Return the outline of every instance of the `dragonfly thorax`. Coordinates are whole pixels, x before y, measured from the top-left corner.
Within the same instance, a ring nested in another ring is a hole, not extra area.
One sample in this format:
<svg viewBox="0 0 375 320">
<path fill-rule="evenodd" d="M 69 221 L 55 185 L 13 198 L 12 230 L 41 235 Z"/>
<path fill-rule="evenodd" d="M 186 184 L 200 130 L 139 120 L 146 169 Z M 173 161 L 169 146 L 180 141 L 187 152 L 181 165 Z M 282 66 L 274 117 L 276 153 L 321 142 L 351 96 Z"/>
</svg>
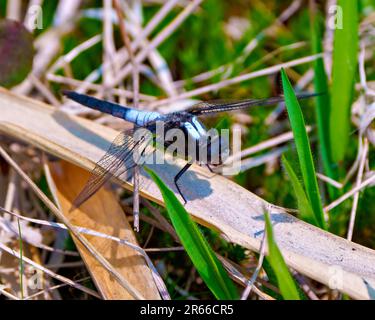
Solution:
<svg viewBox="0 0 375 320">
<path fill-rule="evenodd" d="M 178 127 L 184 132 L 182 140 L 178 144 L 178 137 L 175 142 L 177 154 L 190 162 L 193 161 L 203 164 L 219 165 L 222 161 L 221 153 L 224 145 L 222 142 L 222 138 L 217 134 L 212 135 L 213 130 L 207 131 L 203 124 L 199 120 L 196 116 L 193 116 L 180 123 Z"/>
</svg>

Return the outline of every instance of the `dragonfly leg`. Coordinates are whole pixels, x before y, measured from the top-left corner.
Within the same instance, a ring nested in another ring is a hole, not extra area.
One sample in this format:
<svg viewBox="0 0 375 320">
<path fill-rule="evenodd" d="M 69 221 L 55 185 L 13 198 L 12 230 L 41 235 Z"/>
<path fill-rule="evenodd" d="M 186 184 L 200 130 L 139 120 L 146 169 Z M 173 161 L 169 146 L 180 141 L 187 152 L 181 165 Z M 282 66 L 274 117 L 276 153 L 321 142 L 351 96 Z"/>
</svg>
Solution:
<svg viewBox="0 0 375 320">
<path fill-rule="evenodd" d="M 212 169 L 209 164 L 206 164 L 206 166 L 209 170 L 211 173 L 215 173 Z"/>
<path fill-rule="evenodd" d="M 185 172 L 191 167 L 192 163 L 187 163 L 178 173 L 174 178 L 174 182 L 177 189 L 179 193 L 183 199 L 184 201 L 184 205 L 188 202 L 182 193 L 177 183 L 178 181 Z"/>
</svg>

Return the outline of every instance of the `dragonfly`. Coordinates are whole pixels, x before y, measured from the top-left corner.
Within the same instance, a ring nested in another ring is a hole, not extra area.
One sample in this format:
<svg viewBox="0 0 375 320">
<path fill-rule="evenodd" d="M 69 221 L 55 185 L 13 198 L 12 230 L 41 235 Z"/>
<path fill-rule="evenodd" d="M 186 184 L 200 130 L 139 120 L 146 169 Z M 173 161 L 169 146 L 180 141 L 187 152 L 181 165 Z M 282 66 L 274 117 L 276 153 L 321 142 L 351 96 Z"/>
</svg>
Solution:
<svg viewBox="0 0 375 320">
<path fill-rule="evenodd" d="M 164 114 L 154 111 L 148 111 L 136 109 L 100 99 L 73 91 L 64 91 L 63 94 L 73 101 L 90 108 L 122 119 L 133 124 L 133 128 L 120 132 L 101 159 L 97 162 L 85 186 L 73 202 L 72 209 L 78 208 L 93 195 L 107 182 L 114 177 L 119 178 L 130 172 L 138 165 L 142 164 L 141 158 L 145 159 L 154 149 L 143 140 L 134 138 L 137 129 L 145 129 L 154 134 L 158 122 L 162 123 L 166 134 L 169 130 L 176 129 L 181 131 L 185 140 L 193 141 L 198 148 L 192 150 L 186 147 L 176 155 L 187 160 L 187 164 L 174 176 L 174 185 L 186 205 L 187 199 L 182 192 L 178 182 L 194 163 L 205 165 L 213 173 L 212 166 L 217 166 L 223 164 L 222 154 L 227 146 L 219 137 L 215 143 L 207 140 L 208 131 L 200 119 L 203 117 L 229 111 L 242 110 L 257 106 L 269 106 L 284 102 L 284 96 L 278 96 L 262 99 L 228 100 L 206 101 L 200 102 L 183 111 Z M 297 99 L 305 99 L 318 95 L 314 93 L 303 93 L 297 95 Z M 167 139 L 160 139 L 162 147 L 166 148 L 171 145 L 171 141 Z M 151 140 L 155 144 L 155 139 L 160 138 L 154 135 Z M 203 148 L 205 157 L 201 157 Z M 134 156 L 135 152 L 138 156 Z M 193 156 L 194 151 L 197 151 Z"/>
</svg>

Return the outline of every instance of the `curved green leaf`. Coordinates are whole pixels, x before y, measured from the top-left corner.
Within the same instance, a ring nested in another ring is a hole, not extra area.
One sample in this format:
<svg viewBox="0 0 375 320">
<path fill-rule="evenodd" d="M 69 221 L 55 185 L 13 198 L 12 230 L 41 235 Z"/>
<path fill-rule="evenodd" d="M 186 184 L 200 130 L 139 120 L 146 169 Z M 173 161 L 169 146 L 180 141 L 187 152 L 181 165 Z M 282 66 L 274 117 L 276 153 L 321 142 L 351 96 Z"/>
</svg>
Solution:
<svg viewBox="0 0 375 320">
<path fill-rule="evenodd" d="M 339 23 L 335 29 L 333 54 L 332 77 L 332 88 L 331 95 L 332 109 L 330 115 L 330 141 L 332 157 L 333 161 L 337 162 L 343 159 L 345 154 L 349 138 L 350 124 L 350 112 L 353 96 L 357 63 L 358 43 L 358 2 L 351 0 L 337 0 L 337 8 L 340 8 L 337 14 L 337 19 L 342 19 L 342 27 Z"/>
<path fill-rule="evenodd" d="M 282 158 L 282 162 L 284 167 L 285 168 L 290 179 L 297 199 L 299 212 L 302 219 L 306 221 L 315 225 L 318 225 L 316 218 L 309 202 L 306 194 L 297 176 L 292 167 L 283 154 Z"/>
<path fill-rule="evenodd" d="M 325 229 L 326 229 L 326 223 L 324 217 L 321 200 L 318 187 L 313 159 L 302 112 L 295 94 L 284 69 L 281 70 L 283 88 L 285 97 L 286 106 L 294 137 L 305 189 L 309 202 L 314 212 L 315 217 L 319 227 Z"/>
<path fill-rule="evenodd" d="M 317 128 L 319 140 L 320 153 L 325 174 L 329 177 L 335 180 L 338 180 L 338 176 L 337 169 L 331 158 L 330 135 L 330 121 L 331 103 L 329 91 L 328 80 L 325 69 L 323 57 L 319 57 L 314 63 L 314 83 L 315 91 L 319 93 L 324 93 L 316 97 L 316 104 L 315 111 L 316 109 Z M 313 54 L 318 54 L 323 52 L 322 43 L 322 31 L 324 24 L 324 20 L 318 10 L 311 12 L 311 27 L 312 49 Z M 330 198 L 334 199 L 338 198 L 339 192 L 332 186 L 328 185 L 327 187 Z"/>
<path fill-rule="evenodd" d="M 161 192 L 168 212 L 173 225 L 184 247 L 197 270 L 208 287 L 217 299 L 238 299 L 238 294 L 235 287 L 221 264 L 207 242 L 202 235 L 197 226 L 191 218 L 181 203 L 180 203 L 175 195 L 151 169 L 145 168 L 148 173 L 159 188 Z"/>
<path fill-rule="evenodd" d="M 295 282 L 289 271 L 287 266 L 277 245 L 274 238 L 271 221 L 268 212 L 266 212 L 265 215 L 266 233 L 269 253 L 268 256 L 268 260 L 276 276 L 279 288 L 282 295 L 284 299 L 289 300 L 300 300 L 300 296 Z"/>
</svg>

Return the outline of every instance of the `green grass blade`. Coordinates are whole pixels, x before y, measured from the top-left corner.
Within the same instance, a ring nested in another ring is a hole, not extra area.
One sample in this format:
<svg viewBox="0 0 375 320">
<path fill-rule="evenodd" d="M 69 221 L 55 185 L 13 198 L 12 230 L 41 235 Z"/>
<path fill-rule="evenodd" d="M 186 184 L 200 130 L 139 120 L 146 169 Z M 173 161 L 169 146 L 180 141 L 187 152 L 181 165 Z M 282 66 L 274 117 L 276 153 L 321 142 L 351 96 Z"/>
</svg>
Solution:
<svg viewBox="0 0 375 320">
<path fill-rule="evenodd" d="M 323 58 L 319 57 L 314 63 L 314 84 L 315 92 L 324 93 L 316 97 L 316 112 L 317 126 L 319 141 L 320 152 L 324 170 L 324 173 L 329 177 L 335 180 L 338 180 L 338 174 L 331 157 L 330 140 L 330 133 L 329 128 L 331 105 L 327 75 L 326 75 Z M 311 12 L 311 27 L 312 49 L 312 54 L 317 54 L 323 52 L 322 43 L 322 26 L 324 26 L 324 21 L 319 11 Z M 335 200 L 339 195 L 337 189 L 329 185 L 327 187 L 330 198 Z"/>
<path fill-rule="evenodd" d="M 350 109 L 353 97 L 353 93 L 357 63 L 358 39 L 358 5 L 357 1 L 349 0 L 338 0 L 337 4 L 342 10 L 342 17 L 338 14 L 338 19 L 342 18 L 342 28 L 336 27 L 334 37 L 333 59 L 332 72 L 332 109 L 330 115 L 330 139 L 332 158 L 335 162 L 341 161 L 344 157 L 348 142 L 350 126 Z"/>
<path fill-rule="evenodd" d="M 310 204 L 306 194 L 297 176 L 289 162 L 283 154 L 282 158 L 282 162 L 284 167 L 285 168 L 290 179 L 297 199 L 299 212 L 301 217 L 303 220 L 315 225 L 318 225 L 317 221 L 312 208 Z"/>
<path fill-rule="evenodd" d="M 276 276 L 279 288 L 282 295 L 284 299 L 289 300 L 300 300 L 300 296 L 295 282 L 289 271 L 287 266 L 277 245 L 274 239 L 273 231 L 268 211 L 265 214 L 265 219 L 267 239 L 269 253 L 268 260 Z"/>
<path fill-rule="evenodd" d="M 285 97 L 285 101 L 287 110 L 293 133 L 297 151 L 304 184 L 305 190 L 319 227 L 326 229 L 326 225 L 321 202 L 313 159 L 302 112 L 295 94 L 284 69 L 281 70 L 283 88 Z"/>
<path fill-rule="evenodd" d="M 184 247 L 197 270 L 208 287 L 217 299 L 238 299 L 238 294 L 234 285 L 230 279 L 222 265 L 219 261 L 207 242 L 202 235 L 200 231 L 183 206 L 178 200 L 174 194 L 154 172 L 147 167 L 146 170 L 161 191 L 166 207 L 173 225 Z"/>
</svg>

